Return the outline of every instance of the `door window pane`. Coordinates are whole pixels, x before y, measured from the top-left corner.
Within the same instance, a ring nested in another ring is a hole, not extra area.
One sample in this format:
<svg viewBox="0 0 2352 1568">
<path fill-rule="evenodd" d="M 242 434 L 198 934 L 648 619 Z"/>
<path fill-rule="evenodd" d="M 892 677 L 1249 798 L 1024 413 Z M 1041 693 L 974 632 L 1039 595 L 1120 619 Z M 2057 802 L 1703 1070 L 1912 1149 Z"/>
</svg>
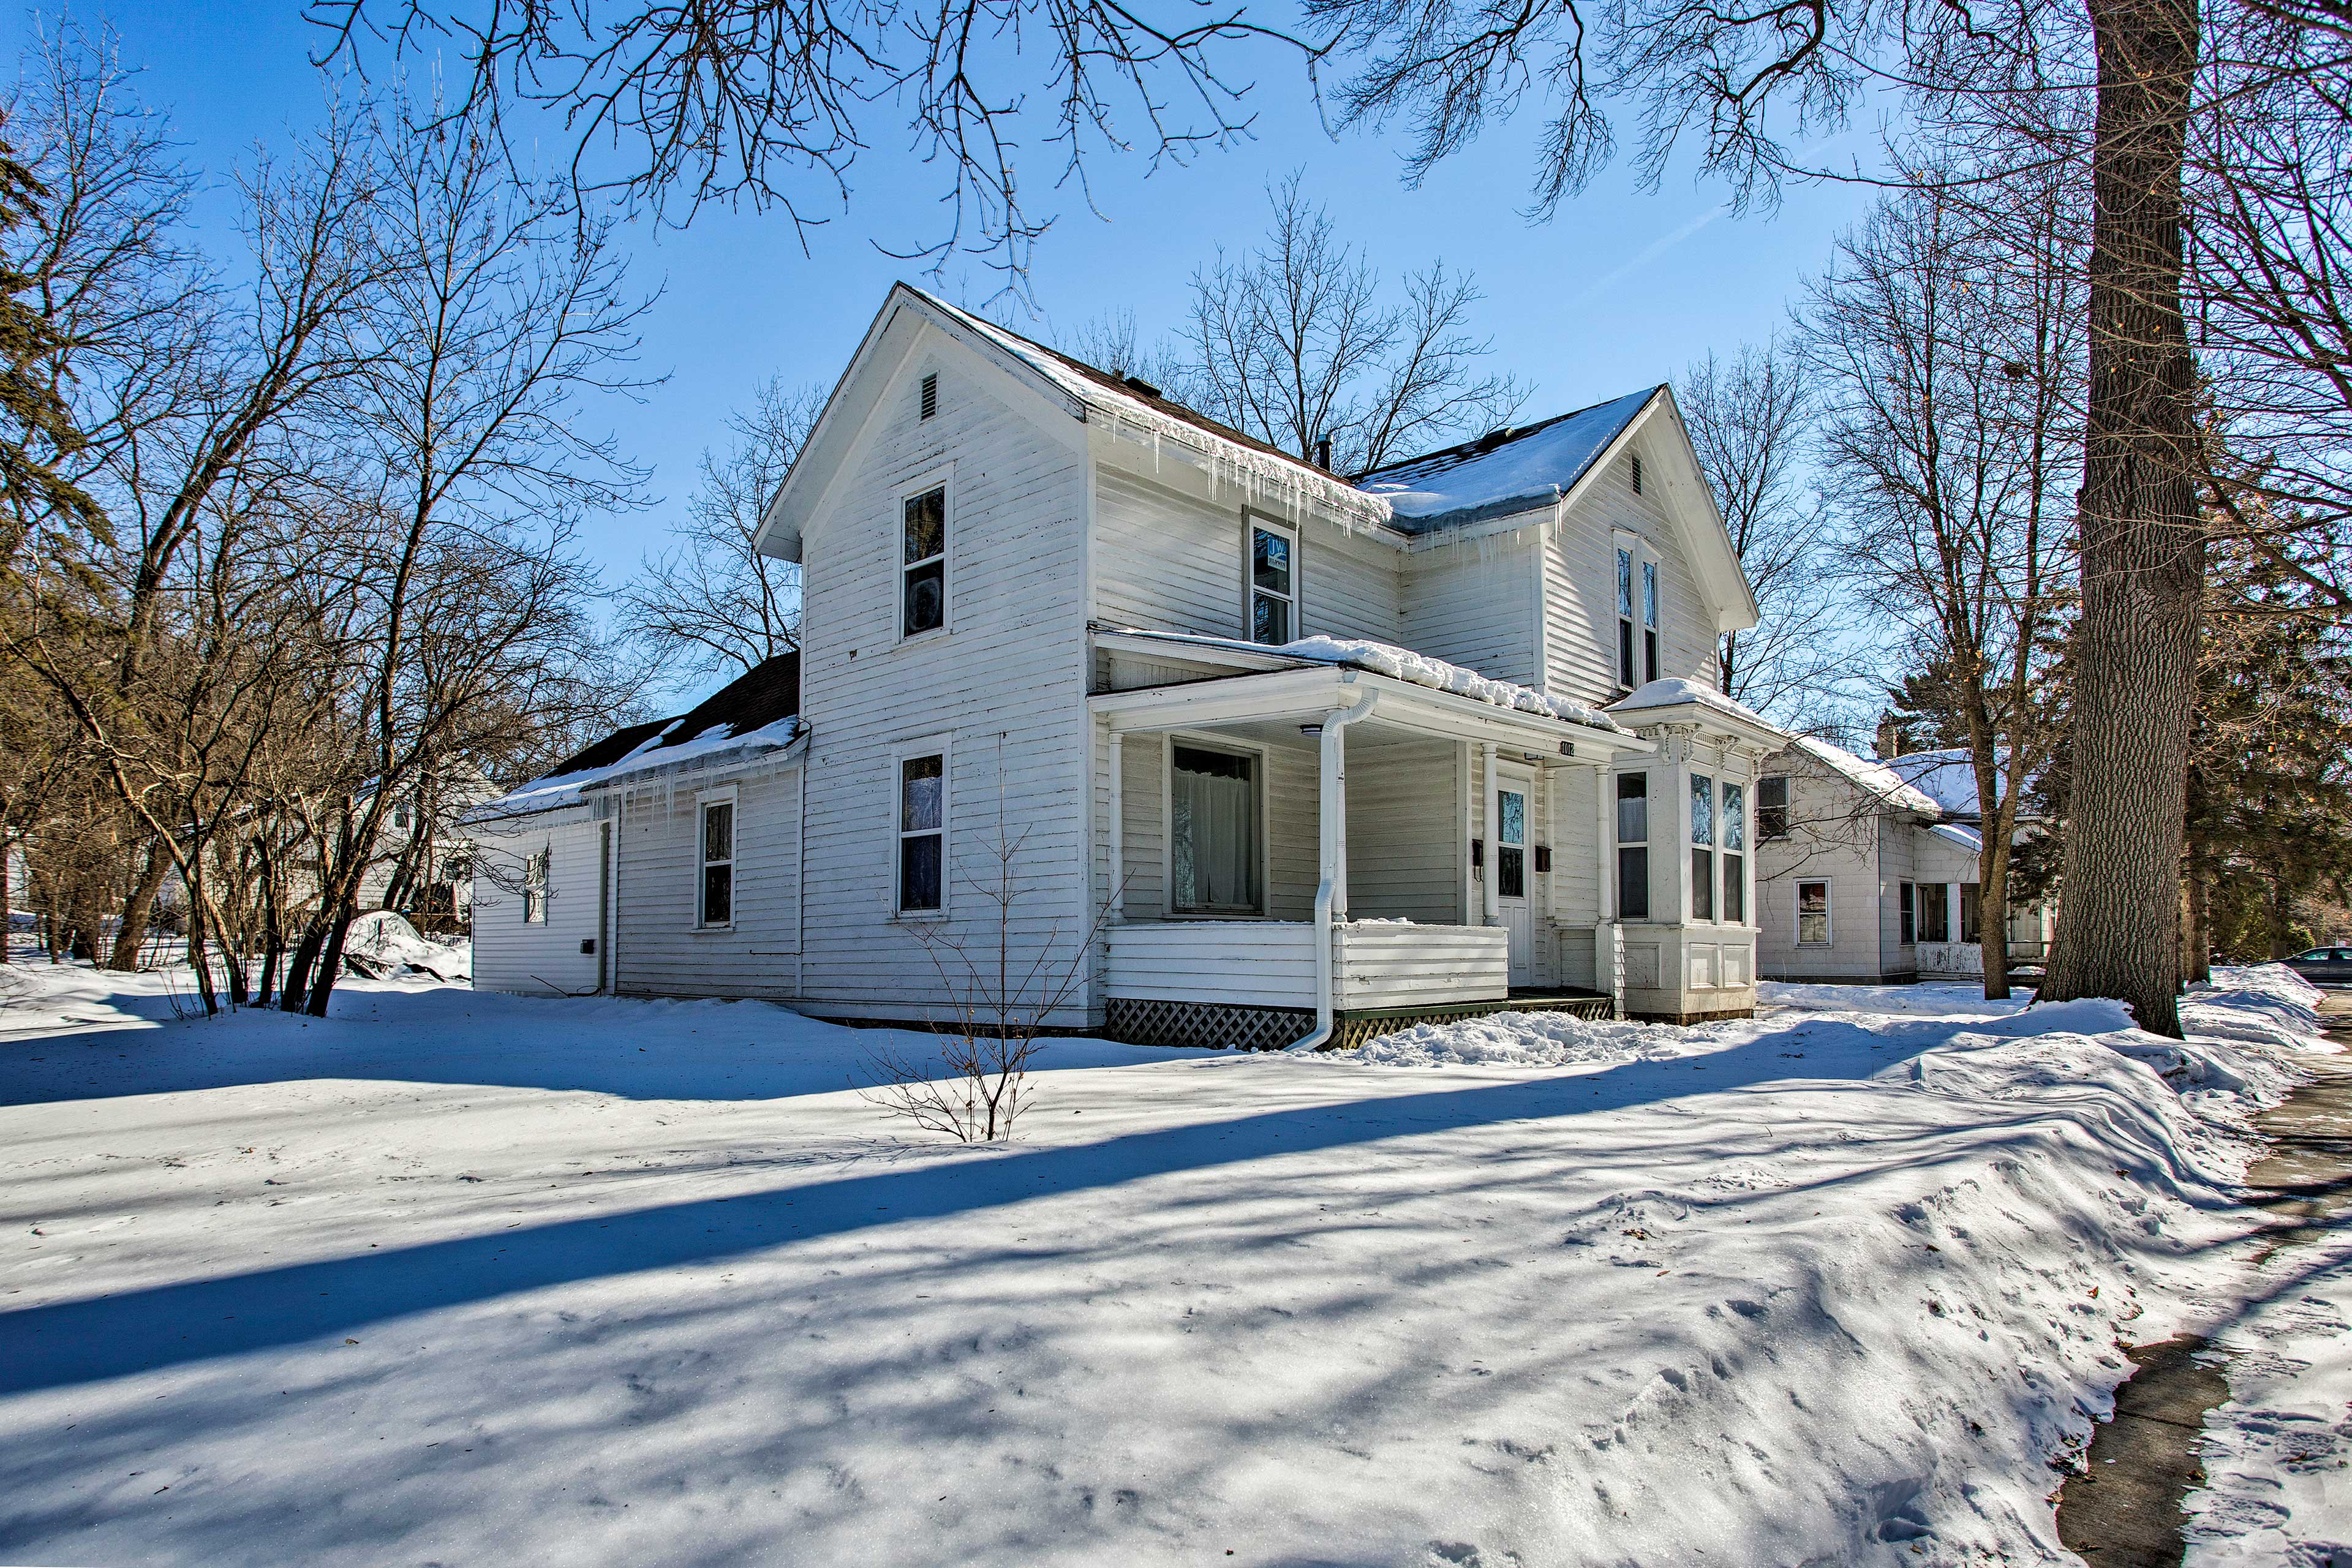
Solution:
<svg viewBox="0 0 2352 1568">
<path fill-rule="evenodd" d="M 1519 792 L 1506 790 L 1497 793 L 1497 892 L 1500 897 L 1517 899 L 1526 896 L 1526 796 Z"/>
</svg>

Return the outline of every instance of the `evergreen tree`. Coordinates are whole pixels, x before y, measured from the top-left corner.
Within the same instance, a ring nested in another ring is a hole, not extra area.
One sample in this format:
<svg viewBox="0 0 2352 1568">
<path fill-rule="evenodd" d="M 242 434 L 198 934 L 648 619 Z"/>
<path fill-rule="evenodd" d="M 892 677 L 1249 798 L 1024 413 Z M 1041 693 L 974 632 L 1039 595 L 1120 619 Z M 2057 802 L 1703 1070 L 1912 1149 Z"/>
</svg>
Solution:
<svg viewBox="0 0 2352 1568">
<path fill-rule="evenodd" d="M 37 306 L 25 298 L 38 280 L 0 258 L 0 411 L 5 411 L 5 429 L 0 429 L 0 499 L 6 511 L 0 522 L 0 563 L 10 562 L 33 531 L 48 522 L 61 523 L 109 542 L 111 535 L 101 509 L 77 485 L 58 471 L 56 462 L 84 445 L 60 392 L 62 357 L 69 346 Z M 5 142 L 0 142 L 0 258 L 12 257 L 16 247 L 7 243 L 20 226 L 41 225 L 45 187 Z"/>
</svg>

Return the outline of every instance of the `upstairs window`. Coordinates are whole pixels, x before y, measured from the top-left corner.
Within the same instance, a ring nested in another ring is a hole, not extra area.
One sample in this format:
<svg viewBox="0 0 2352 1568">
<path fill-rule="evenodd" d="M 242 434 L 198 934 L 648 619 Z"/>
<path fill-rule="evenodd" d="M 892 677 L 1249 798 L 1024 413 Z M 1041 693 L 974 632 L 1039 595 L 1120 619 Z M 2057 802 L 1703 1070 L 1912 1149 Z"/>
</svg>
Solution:
<svg viewBox="0 0 2352 1568">
<path fill-rule="evenodd" d="M 935 416 L 938 411 L 938 377 L 935 373 L 923 374 L 919 385 L 919 418 L 928 420 Z"/>
<path fill-rule="evenodd" d="M 721 928 L 732 925 L 732 899 L 735 850 L 735 804 L 730 798 L 703 802 L 700 806 L 700 875 L 697 924 L 705 928 Z"/>
<path fill-rule="evenodd" d="M 1261 645 L 1280 646 L 1295 640 L 1297 620 L 1296 539 L 1291 531 L 1254 521 L 1250 528 L 1250 585 L 1249 621 L 1251 640 Z"/>
<path fill-rule="evenodd" d="M 1691 775 L 1691 917 L 1700 921 L 1715 919 L 1715 799 L 1713 780 L 1705 775 Z"/>
<path fill-rule="evenodd" d="M 1767 841 L 1790 837 L 1789 781 L 1787 775 L 1766 775 L 1757 782 L 1757 829 L 1760 841 Z"/>
<path fill-rule="evenodd" d="M 1724 921 L 1736 924 L 1745 922 L 1745 889 L 1746 787 L 1740 784 L 1725 780 L 1721 787 L 1721 813 L 1722 906 Z"/>
<path fill-rule="evenodd" d="M 1616 776 L 1617 894 L 1618 919 L 1631 921 L 1650 919 L 1647 812 L 1647 773 L 1633 773 Z"/>
<path fill-rule="evenodd" d="M 1655 680 L 1660 678 L 1659 660 L 1659 595 L 1656 563 L 1644 561 L 1642 567 L 1643 585 L 1643 615 L 1645 680 Z"/>
<path fill-rule="evenodd" d="M 1634 559 L 1631 549 L 1619 548 L 1616 552 L 1616 594 L 1618 622 L 1617 673 L 1619 686 L 1629 690 L 1636 685 L 1634 656 Z"/>
<path fill-rule="evenodd" d="M 898 823 L 898 911 L 902 915 L 940 913 L 944 907 L 944 753 L 903 758 L 899 763 Z"/>
<path fill-rule="evenodd" d="M 1171 910 L 1181 915 L 1253 915 L 1263 911 L 1260 781 L 1256 755 L 1176 744 L 1171 750 Z"/>
<path fill-rule="evenodd" d="M 546 922 L 548 916 L 548 887 L 551 856 L 551 848 L 542 848 L 525 858 L 522 897 L 524 922 L 528 924 Z"/>
<path fill-rule="evenodd" d="M 946 488 L 938 486 L 902 502 L 902 637 L 909 637 L 938 629 L 945 625 L 945 565 L 947 537 Z"/>
</svg>

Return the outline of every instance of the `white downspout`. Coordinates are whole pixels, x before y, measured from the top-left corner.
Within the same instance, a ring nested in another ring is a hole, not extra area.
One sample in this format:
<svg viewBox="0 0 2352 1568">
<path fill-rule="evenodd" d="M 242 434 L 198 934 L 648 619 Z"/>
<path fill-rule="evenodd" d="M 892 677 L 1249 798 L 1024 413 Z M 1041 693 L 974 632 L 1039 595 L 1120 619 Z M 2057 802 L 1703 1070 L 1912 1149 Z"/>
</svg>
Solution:
<svg viewBox="0 0 2352 1568">
<path fill-rule="evenodd" d="M 1317 1023 L 1313 1032 L 1286 1048 L 1294 1053 L 1318 1050 L 1330 1039 L 1335 1026 L 1333 934 L 1332 914 L 1342 872 L 1345 827 L 1344 731 L 1349 725 L 1371 714 L 1379 693 L 1367 691 L 1353 706 L 1327 714 L 1320 731 L 1319 800 L 1318 810 L 1320 879 L 1314 906 L 1314 926 Z"/>
</svg>

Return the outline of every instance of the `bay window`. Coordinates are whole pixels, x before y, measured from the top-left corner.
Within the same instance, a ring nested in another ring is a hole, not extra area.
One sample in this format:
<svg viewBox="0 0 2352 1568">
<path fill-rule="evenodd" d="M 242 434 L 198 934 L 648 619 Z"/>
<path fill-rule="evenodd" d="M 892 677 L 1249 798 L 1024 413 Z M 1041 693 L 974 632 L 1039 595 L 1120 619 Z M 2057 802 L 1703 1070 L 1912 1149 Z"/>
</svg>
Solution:
<svg viewBox="0 0 2352 1568">
<path fill-rule="evenodd" d="M 1691 918 L 1696 921 L 1710 921 L 1715 918 L 1714 789 L 1711 778 L 1695 773 L 1691 777 Z"/>
<path fill-rule="evenodd" d="M 1744 856 L 1746 830 L 1746 794 L 1744 784 L 1726 780 L 1722 785 L 1721 818 L 1723 892 L 1722 897 L 1723 919 L 1733 923 L 1745 923 Z"/>
<path fill-rule="evenodd" d="M 1649 920 L 1650 901 L 1648 852 L 1647 773 L 1633 773 L 1616 775 L 1617 907 L 1619 920 Z"/>
<path fill-rule="evenodd" d="M 1659 657 L 1659 595 L 1656 563 L 1645 560 L 1643 563 L 1643 614 L 1645 680 L 1654 681 L 1660 678 Z"/>
</svg>

